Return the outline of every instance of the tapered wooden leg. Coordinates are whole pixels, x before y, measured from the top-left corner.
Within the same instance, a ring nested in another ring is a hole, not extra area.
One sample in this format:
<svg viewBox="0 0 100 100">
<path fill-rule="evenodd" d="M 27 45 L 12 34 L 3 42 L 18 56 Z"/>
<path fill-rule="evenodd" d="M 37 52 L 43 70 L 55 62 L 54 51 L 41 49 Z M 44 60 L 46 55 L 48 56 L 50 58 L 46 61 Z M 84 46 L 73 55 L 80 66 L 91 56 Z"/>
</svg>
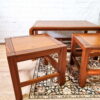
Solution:
<svg viewBox="0 0 100 100">
<path fill-rule="evenodd" d="M 75 54 L 76 50 L 76 45 L 77 45 L 75 41 L 74 40 L 73 34 L 72 36 L 71 47 L 71 51 L 70 60 L 70 64 L 73 65 L 74 65 L 73 56 Z"/>
<path fill-rule="evenodd" d="M 89 53 L 86 49 L 84 50 L 83 50 L 82 54 L 82 58 L 81 63 L 79 77 L 79 85 L 80 87 L 84 87 L 86 82 L 87 74 L 87 69 L 89 57 Z"/>
<path fill-rule="evenodd" d="M 60 85 L 63 85 L 65 83 L 65 79 L 66 65 L 66 50 L 67 52 L 66 48 L 62 48 L 60 53 L 58 55 L 58 64 L 60 76 L 58 77 L 58 81 Z"/>
<path fill-rule="evenodd" d="M 17 65 L 13 57 L 9 57 L 8 60 L 9 67 L 12 80 L 14 90 L 15 94 L 16 100 L 22 100 L 23 99 L 22 94 L 21 87 L 20 86 L 20 82 L 19 78 Z"/>
</svg>

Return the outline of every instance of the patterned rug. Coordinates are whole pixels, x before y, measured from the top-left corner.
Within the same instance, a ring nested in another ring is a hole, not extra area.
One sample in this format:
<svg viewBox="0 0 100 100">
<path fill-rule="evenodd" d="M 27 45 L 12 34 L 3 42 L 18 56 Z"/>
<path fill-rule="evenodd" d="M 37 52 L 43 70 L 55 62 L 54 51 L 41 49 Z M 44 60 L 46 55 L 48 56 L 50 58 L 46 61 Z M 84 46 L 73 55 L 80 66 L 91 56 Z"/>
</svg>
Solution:
<svg viewBox="0 0 100 100">
<path fill-rule="evenodd" d="M 63 86 L 59 86 L 59 84 L 57 82 L 57 78 L 50 79 L 43 81 L 40 82 L 32 85 L 30 91 L 29 98 L 32 99 L 56 99 L 73 98 L 99 98 L 100 96 L 100 76 L 91 76 L 91 77 L 89 76 L 86 82 L 86 86 L 83 88 L 79 87 L 78 81 L 78 77 L 79 73 L 78 68 L 74 65 L 73 67 L 68 64 L 68 70 L 66 72 L 66 82 Z M 56 72 L 55 71 L 55 69 L 50 65 L 52 64 L 44 65 L 43 63 L 43 59 L 41 58 L 37 60 L 37 63 L 35 71 L 33 77 L 34 78 L 38 77 L 52 73 Z M 95 69 L 93 68 L 100 69 L 100 61 L 99 57 L 98 60 L 93 60 L 91 57 L 88 65 L 89 67 L 90 68 Z M 53 58 L 55 58 L 57 61 L 57 54 L 53 55 L 52 54 Z M 80 58 L 77 58 L 79 62 L 80 62 Z"/>
</svg>

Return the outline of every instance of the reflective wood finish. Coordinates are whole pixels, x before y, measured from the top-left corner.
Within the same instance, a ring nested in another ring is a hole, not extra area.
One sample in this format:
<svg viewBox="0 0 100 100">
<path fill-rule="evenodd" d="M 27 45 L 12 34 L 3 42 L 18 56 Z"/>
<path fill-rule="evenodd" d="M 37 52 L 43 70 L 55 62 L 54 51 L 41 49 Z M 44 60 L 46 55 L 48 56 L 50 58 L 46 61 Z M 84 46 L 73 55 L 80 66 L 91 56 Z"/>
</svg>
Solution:
<svg viewBox="0 0 100 100">
<path fill-rule="evenodd" d="M 56 77 L 58 77 L 58 82 L 61 86 L 62 85 L 65 83 L 65 79 L 66 63 L 66 45 L 58 41 L 47 34 L 44 34 L 40 35 L 30 36 L 20 37 L 10 38 L 6 39 L 6 45 L 7 57 L 9 65 L 10 72 L 12 79 L 14 90 L 16 98 L 16 100 L 22 100 L 23 96 L 22 98 L 22 94 L 21 87 L 22 87 L 35 83 L 51 78 Z M 39 57 L 45 57 L 49 59 L 51 64 L 53 65 L 57 72 L 44 76 L 27 81 L 23 82 L 20 82 L 19 77 L 17 65 L 17 61 L 18 62 L 26 60 L 38 58 Z M 57 63 L 54 59 L 49 57 L 50 54 L 54 54 L 52 53 L 58 53 L 58 61 Z"/>
<path fill-rule="evenodd" d="M 76 46 L 79 45 L 81 47 L 82 51 L 82 56 L 80 68 L 79 83 L 80 86 L 83 87 L 85 86 L 86 79 L 88 75 L 100 75 L 100 69 L 95 69 L 97 70 L 92 69 L 88 69 L 88 61 L 90 56 L 95 56 L 93 57 L 98 56 L 100 56 L 100 33 L 95 33 L 97 34 L 73 34 L 72 39 L 71 54 L 71 64 L 75 64 L 74 63 L 73 59 L 75 59 L 77 53 L 76 50 Z"/>
</svg>

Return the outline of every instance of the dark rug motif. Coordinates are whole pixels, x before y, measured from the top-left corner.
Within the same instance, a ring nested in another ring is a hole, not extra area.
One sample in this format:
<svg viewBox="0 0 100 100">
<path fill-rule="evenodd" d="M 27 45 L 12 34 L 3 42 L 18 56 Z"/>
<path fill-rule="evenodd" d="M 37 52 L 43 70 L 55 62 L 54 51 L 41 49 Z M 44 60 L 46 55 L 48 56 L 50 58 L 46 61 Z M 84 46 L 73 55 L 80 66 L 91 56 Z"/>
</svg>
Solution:
<svg viewBox="0 0 100 100">
<path fill-rule="evenodd" d="M 59 84 L 57 82 L 57 78 L 50 79 L 43 81 L 40 82 L 32 85 L 30 91 L 29 98 L 31 99 L 35 98 L 33 99 L 59 99 L 63 98 L 61 99 L 68 98 L 96 98 L 100 97 L 100 76 L 92 76 L 88 77 L 87 81 L 86 82 L 86 86 L 83 88 L 79 87 L 78 80 L 79 71 L 77 67 L 74 65 L 75 66 L 70 66 L 68 63 L 68 70 L 66 72 L 66 82 L 63 86 L 59 86 Z M 45 65 L 43 64 L 43 60 L 44 59 L 40 58 L 37 63 L 36 69 L 33 76 L 34 76 L 34 78 L 43 76 L 44 75 L 50 74 L 55 72 L 55 69 L 49 64 L 50 65 Z M 91 57 L 88 65 L 89 67 L 90 68 L 95 69 L 93 68 L 100 69 L 100 61 L 99 57 L 98 60 L 93 60 Z M 54 57 L 57 61 L 57 56 L 56 54 L 51 56 L 53 56 L 53 59 Z M 79 62 L 80 60 L 80 58 L 76 58 L 78 59 Z"/>
</svg>

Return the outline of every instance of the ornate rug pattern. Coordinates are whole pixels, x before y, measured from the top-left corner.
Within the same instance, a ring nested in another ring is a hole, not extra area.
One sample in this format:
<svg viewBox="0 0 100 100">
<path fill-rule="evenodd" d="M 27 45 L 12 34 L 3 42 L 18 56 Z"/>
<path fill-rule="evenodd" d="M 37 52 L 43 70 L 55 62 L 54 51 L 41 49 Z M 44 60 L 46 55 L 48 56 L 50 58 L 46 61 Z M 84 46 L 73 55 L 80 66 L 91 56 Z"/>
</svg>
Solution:
<svg viewBox="0 0 100 100">
<path fill-rule="evenodd" d="M 74 65 L 73 67 L 68 64 L 68 70 L 66 72 L 66 82 L 63 86 L 59 86 L 59 84 L 57 82 L 57 78 L 50 79 L 43 81 L 40 82 L 32 85 L 30 91 L 29 98 L 31 99 L 35 98 L 33 99 L 54 99 L 75 98 L 99 98 L 100 96 L 100 76 L 89 76 L 86 82 L 86 86 L 83 88 L 79 87 L 78 81 L 78 77 L 79 73 L 78 68 Z M 52 64 L 46 65 L 43 64 L 43 59 L 41 58 L 39 59 L 38 60 L 38 67 L 36 67 L 33 77 L 33 78 L 40 77 L 44 75 L 51 74 L 49 73 L 54 73 L 55 71 L 55 69 L 50 65 Z M 90 69 L 91 67 L 92 69 L 97 68 L 95 69 L 99 68 L 100 70 L 100 61 L 99 57 L 98 60 L 93 60 L 91 57 L 88 65 Z M 54 57 L 57 61 L 57 55 L 55 55 L 57 54 L 53 55 L 53 59 Z M 76 58 L 78 59 L 79 62 L 80 60 L 80 58 Z"/>
</svg>

